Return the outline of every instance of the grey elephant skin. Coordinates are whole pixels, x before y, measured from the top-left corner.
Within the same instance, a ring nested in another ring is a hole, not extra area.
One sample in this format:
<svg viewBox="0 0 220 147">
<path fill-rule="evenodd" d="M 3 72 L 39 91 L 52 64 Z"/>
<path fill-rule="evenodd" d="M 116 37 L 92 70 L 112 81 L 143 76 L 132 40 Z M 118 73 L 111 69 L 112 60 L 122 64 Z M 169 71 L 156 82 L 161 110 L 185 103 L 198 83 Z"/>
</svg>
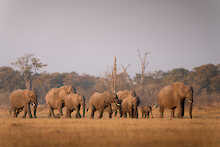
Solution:
<svg viewBox="0 0 220 147">
<path fill-rule="evenodd" d="M 45 98 L 46 100 L 46 104 L 48 105 L 49 109 L 49 113 L 48 117 L 52 117 L 57 118 L 61 116 L 63 116 L 63 112 L 62 110 L 65 105 L 64 102 L 64 98 L 69 95 L 69 94 L 74 93 L 74 89 L 70 85 L 67 85 L 63 86 L 59 88 L 52 88 L 47 94 Z M 57 116 L 55 116 L 54 111 L 56 108 L 59 112 L 59 115 Z"/>
<path fill-rule="evenodd" d="M 94 118 L 95 112 L 98 111 L 99 111 L 100 115 L 99 114 L 99 118 L 102 118 L 103 117 L 103 113 L 105 109 L 107 109 L 109 114 L 109 118 L 112 118 L 112 110 L 111 106 L 113 102 L 114 103 L 117 105 L 120 105 L 119 100 L 116 94 L 106 91 L 102 93 L 95 92 L 90 98 L 89 103 L 89 108 L 91 111 L 91 118 Z"/>
<path fill-rule="evenodd" d="M 34 108 L 33 113 L 35 118 L 37 117 L 36 114 L 38 104 L 36 94 L 33 92 L 35 91 L 24 89 L 25 90 L 20 89 L 13 91 L 10 95 L 10 111 L 9 109 L 10 114 L 13 113 L 13 117 L 17 117 L 20 112 L 24 110 L 24 113 L 23 118 L 25 118 L 28 113 L 29 118 L 32 118 L 32 115 L 30 105 L 33 104 L 34 106 Z"/>
<path fill-rule="evenodd" d="M 193 98 L 193 88 L 190 86 L 188 86 L 181 82 L 176 82 L 172 84 L 164 87 L 164 88 L 161 89 L 158 95 L 158 102 L 160 111 L 160 115 L 162 119 L 164 112 L 165 109 L 170 109 L 171 111 L 170 119 L 174 117 L 175 109 L 177 109 L 179 113 L 178 112 L 178 117 L 181 118 L 183 118 L 184 114 L 184 105 L 185 101 L 188 101 L 189 103 L 189 115 L 192 120 L 192 116 Z"/>
<path fill-rule="evenodd" d="M 71 114 L 75 109 L 76 113 L 76 118 L 81 118 L 80 109 L 82 106 L 83 110 L 83 117 L 85 117 L 85 97 L 80 95 L 81 94 L 74 93 L 72 93 L 68 95 L 64 98 L 64 101 L 66 109 L 66 116 L 67 118 L 71 118 Z"/>
</svg>

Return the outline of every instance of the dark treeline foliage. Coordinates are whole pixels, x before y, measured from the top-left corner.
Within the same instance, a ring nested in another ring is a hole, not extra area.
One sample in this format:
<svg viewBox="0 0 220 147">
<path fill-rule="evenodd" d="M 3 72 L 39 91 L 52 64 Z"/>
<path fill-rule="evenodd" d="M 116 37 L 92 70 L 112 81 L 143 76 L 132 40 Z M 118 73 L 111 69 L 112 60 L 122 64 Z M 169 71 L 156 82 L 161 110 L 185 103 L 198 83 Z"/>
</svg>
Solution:
<svg viewBox="0 0 220 147">
<path fill-rule="evenodd" d="M 133 78 L 130 77 L 126 71 L 122 72 L 117 75 L 117 79 L 116 88 L 117 91 L 127 89 L 131 90 L 135 89 L 137 94 L 141 97 L 141 104 L 152 103 L 156 103 L 157 94 L 162 87 L 177 81 L 181 81 L 189 85 L 193 85 L 195 96 L 195 104 L 199 105 L 214 104 L 220 102 L 220 65 L 207 64 L 195 68 L 191 71 L 183 68 L 179 68 L 166 72 L 161 71 L 157 71 L 152 73 L 145 74 L 144 81 L 141 80 L 141 76 L 142 75 L 138 74 Z M 56 87 L 59 87 L 63 85 L 71 85 L 76 88 L 78 92 L 86 97 L 87 101 L 93 92 L 97 91 L 102 92 L 106 90 L 111 90 L 112 83 L 111 78 L 111 74 L 107 74 L 103 77 L 97 77 L 85 74 L 80 75 L 75 72 L 69 73 L 45 73 L 35 74 L 33 78 L 32 85 L 33 90 L 37 93 L 39 103 L 44 104 L 45 100 L 44 98 L 49 89 Z M 25 81 L 19 72 L 10 67 L 0 67 L 0 105 L 9 104 L 9 93 L 18 88 L 25 89 Z"/>
</svg>

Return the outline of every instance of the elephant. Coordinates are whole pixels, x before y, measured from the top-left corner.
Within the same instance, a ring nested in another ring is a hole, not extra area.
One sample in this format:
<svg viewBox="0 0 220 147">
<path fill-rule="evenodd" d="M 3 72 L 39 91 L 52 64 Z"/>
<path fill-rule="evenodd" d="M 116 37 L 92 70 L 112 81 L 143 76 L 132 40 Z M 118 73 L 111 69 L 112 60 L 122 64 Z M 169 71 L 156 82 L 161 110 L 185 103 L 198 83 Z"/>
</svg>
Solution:
<svg viewBox="0 0 220 147">
<path fill-rule="evenodd" d="M 64 102 L 64 98 L 68 95 L 72 93 L 75 93 L 75 90 L 71 87 L 73 86 L 68 85 L 64 85 L 66 86 L 63 86 L 59 88 L 53 88 L 50 90 L 49 91 L 46 95 L 45 100 L 46 98 L 46 103 L 49 107 L 49 113 L 48 117 L 52 117 L 57 118 L 61 116 L 63 116 L 63 112 L 62 110 L 65 105 Z M 59 115 L 57 116 L 55 116 L 54 111 L 56 109 L 58 109 L 59 113 Z"/>
<path fill-rule="evenodd" d="M 37 118 L 36 113 L 37 108 L 38 104 L 37 97 L 34 91 L 26 89 L 18 89 L 14 91 L 10 94 L 9 100 L 10 98 L 10 108 L 9 113 L 11 114 L 13 111 L 13 117 L 17 117 L 20 112 L 24 110 L 24 113 L 23 118 L 26 118 L 27 113 L 30 119 L 31 118 L 33 117 L 31 111 L 30 105 L 32 104 L 34 107 L 33 112 L 34 118 Z"/>
<path fill-rule="evenodd" d="M 148 105 L 142 106 L 141 105 L 140 110 L 142 114 L 142 118 L 146 118 L 147 116 L 148 120 L 150 118 L 150 114 L 151 114 L 151 118 L 153 118 L 153 115 L 152 110 L 155 105 L 156 104 L 151 104 L 153 105 Z"/>
<path fill-rule="evenodd" d="M 127 117 L 127 113 L 128 113 L 130 118 L 138 118 L 138 111 L 137 107 L 138 107 L 140 102 L 140 98 L 137 96 L 135 91 L 128 93 L 127 97 L 123 99 L 123 101 L 121 103 L 121 108 L 120 117 L 124 116 L 125 118 Z"/>
<path fill-rule="evenodd" d="M 115 104 L 120 106 L 120 102 L 118 98 L 117 94 L 112 93 L 107 91 L 106 91 L 102 93 L 96 92 L 90 97 L 89 104 L 89 108 L 91 111 L 91 117 L 93 120 L 96 111 L 99 111 L 100 115 L 99 116 L 100 120 L 103 116 L 104 110 L 107 109 L 109 113 L 109 118 L 112 118 L 112 111 L 111 104 L 114 103 L 115 103 Z"/>
<path fill-rule="evenodd" d="M 189 103 L 189 115 L 192 120 L 192 114 L 193 96 L 193 88 L 190 86 L 185 85 L 183 82 L 176 82 L 172 84 L 167 86 L 166 86 L 159 91 L 158 96 L 158 102 L 160 110 L 160 114 L 161 118 L 163 118 L 163 114 L 165 109 L 169 109 L 171 110 L 171 114 L 170 118 L 174 118 L 174 113 L 176 108 L 179 111 L 178 116 L 179 118 L 183 118 L 184 114 L 184 104 L 186 99 Z"/>
<path fill-rule="evenodd" d="M 121 90 L 123 91 L 118 91 L 117 94 L 118 98 L 120 102 L 121 104 L 122 102 L 130 93 L 130 91 L 128 90 Z M 112 103 L 111 107 L 112 105 L 112 110 L 114 114 L 115 112 L 115 118 L 117 115 L 119 111 L 120 115 L 121 117 L 121 107 L 120 107 L 114 103 Z"/>
<path fill-rule="evenodd" d="M 80 111 L 81 105 L 83 109 L 83 117 L 85 117 L 85 97 L 80 95 L 76 93 L 72 93 L 68 95 L 64 98 L 64 102 L 66 107 L 66 116 L 67 118 L 71 118 L 71 114 L 74 110 L 78 111 L 76 113 L 76 118 L 81 118 Z"/>
</svg>

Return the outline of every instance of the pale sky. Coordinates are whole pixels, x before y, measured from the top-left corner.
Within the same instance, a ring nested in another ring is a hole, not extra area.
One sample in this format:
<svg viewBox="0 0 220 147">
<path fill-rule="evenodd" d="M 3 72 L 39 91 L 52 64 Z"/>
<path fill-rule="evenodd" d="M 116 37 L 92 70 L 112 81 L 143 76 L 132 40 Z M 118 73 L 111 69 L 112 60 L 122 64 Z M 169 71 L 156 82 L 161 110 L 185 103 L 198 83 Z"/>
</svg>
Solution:
<svg viewBox="0 0 220 147">
<path fill-rule="evenodd" d="M 0 0 L 0 66 L 7 66 L 18 57 L 28 53 L 32 53 L 41 58 L 48 66 L 45 70 L 49 72 L 69 72 L 74 71 L 78 73 L 86 73 L 94 75 L 100 75 L 111 67 L 115 55 L 118 59 L 118 64 L 131 64 L 128 70 L 130 74 L 134 75 L 138 70 L 137 63 L 138 59 L 137 54 L 137 49 L 150 52 L 148 71 L 163 70 L 165 71 L 181 67 L 189 69 L 207 63 L 220 64 L 220 0 Z"/>
</svg>

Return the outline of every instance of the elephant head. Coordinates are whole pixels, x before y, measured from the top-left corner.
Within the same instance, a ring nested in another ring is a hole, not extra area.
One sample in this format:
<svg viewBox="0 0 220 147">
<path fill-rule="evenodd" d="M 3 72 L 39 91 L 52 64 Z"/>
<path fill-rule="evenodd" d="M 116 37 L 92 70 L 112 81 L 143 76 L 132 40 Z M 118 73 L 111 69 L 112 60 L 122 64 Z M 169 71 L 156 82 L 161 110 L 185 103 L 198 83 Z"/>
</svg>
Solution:
<svg viewBox="0 0 220 147">
<path fill-rule="evenodd" d="M 191 119 L 192 117 L 192 112 L 193 98 L 193 88 L 191 86 L 181 85 L 181 87 L 179 87 L 179 94 L 180 98 L 183 103 L 182 105 L 184 105 L 184 101 L 187 101 L 189 104 L 189 115 Z M 184 111 L 183 109 L 181 116 L 182 118 L 184 115 Z M 184 109 L 184 106 L 183 107 Z"/>
<path fill-rule="evenodd" d="M 33 93 L 35 92 L 30 90 L 26 90 L 25 89 L 24 94 L 26 97 L 25 97 L 28 102 L 33 105 L 34 111 L 34 116 L 36 119 L 36 112 L 38 104 L 37 97 L 35 93 Z"/>
<path fill-rule="evenodd" d="M 186 99 L 189 104 L 189 115 L 192 120 L 192 113 L 193 99 L 193 88 L 191 87 L 187 87 L 186 90 L 185 94 L 186 93 L 185 99 L 186 97 Z"/>
<path fill-rule="evenodd" d="M 77 90 L 73 89 L 73 87 L 69 85 L 64 86 L 62 87 L 64 90 L 66 94 L 75 93 L 76 91 Z"/>
</svg>

